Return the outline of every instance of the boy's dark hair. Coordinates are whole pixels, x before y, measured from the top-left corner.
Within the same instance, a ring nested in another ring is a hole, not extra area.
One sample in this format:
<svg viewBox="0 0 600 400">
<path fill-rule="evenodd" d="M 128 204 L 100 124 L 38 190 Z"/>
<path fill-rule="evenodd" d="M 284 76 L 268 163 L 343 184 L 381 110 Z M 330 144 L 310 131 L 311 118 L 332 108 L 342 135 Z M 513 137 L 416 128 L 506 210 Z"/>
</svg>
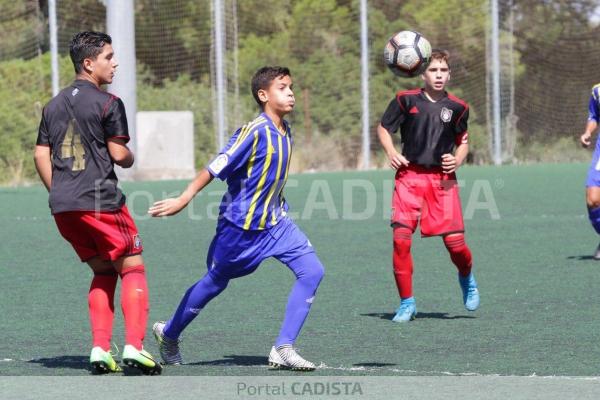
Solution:
<svg viewBox="0 0 600 400">
<path fill-rule="evenodd" d="M 78 74 L 83 71 L 83 62 L 86 58 L 95 59 L 102 51 L 104 45 L 113 43 L 111 37 L 107 34 L 101 32 L 89 31 L 83 31 L 74 35 L 70 43 L 69 50 L 71 59 L 73 63 L 75 71 Z"/>
<path fill-rule="evenodd" d="M 444 49 L 434 48 L 432 51 L 430 60 L 436 60 L 445 61 L 450 69 L 450 55 L 449 51 Z"/>
<path fill-rule="evenodd" d="M 266 66 L 259 69 L 254 75 L 251 81 L 251 90 L 256 102 L 257 102 L 262 109 L 264 105 L 260 100 L 258 96 L 258 91 L 262 89 L 266 91 L 274 79 L 285 76 L 291 76 L 290 70 L 286 67 L 274 66 L 272 67 Z"/>
</svg>

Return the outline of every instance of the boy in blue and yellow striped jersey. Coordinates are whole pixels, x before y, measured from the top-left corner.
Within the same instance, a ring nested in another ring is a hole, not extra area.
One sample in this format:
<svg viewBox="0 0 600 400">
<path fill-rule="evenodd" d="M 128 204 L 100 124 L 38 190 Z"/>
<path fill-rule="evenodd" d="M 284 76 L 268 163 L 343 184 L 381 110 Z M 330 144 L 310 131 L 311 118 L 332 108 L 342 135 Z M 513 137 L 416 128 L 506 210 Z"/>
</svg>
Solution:
<svg viewBox="0 0 600 400">
<path fill-rule="evenodd" d="M 252 77 L 252 93 L 263 112 L 254 120 L 236 131 L 225 147 L 188 186 L 181 196 L 156 202 L 149 210 L 150 215 L 157 217 L 174 215 L 184 208 L 196 194 L 211 182 L 214 177 L 227 181 L 228 189 L 221 202 L 216 234 L 209 248 L 207 259 L 208 272 L 186 292 L 175 313 L 168 322 L 158 322 L 152 327 L 164 361 L 168 364 L 182 364 L 178 343 L 180 334 L 207 303 L 223 291 L 231 279 L 247 275 L 255 271 L 263 260 L 273 257 L 287 265 L 297 278 L 290 294 L 282 327 L 269 356 L 270 367 L 307 371 L 314 370 L 316 365 L 305 360 L 296 353 L 293 346 L 307 316 L 324 273 L 324 269 L 307 237 L 287 215 L 288 206 L 282 194 L 288 175 L 293 143 L 289 124 L 282 118 L 293 109 L 295 102 L 289 69 L 282 67 L 263 67 Z"/>
</svg>

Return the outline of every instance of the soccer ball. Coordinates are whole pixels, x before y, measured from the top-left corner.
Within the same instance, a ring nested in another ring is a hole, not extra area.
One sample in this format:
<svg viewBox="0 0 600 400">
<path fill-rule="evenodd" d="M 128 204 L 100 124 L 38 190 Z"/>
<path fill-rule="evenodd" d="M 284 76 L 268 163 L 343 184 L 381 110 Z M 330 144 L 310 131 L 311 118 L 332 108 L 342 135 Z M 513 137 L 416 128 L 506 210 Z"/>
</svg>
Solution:
<svg viewBox="0 0 600 400">
<path fill-rule="evenodd" d="M 402 31 L 393 35 L 388 41 L 384 49 L 384 60 L 386 64 L 394 74 L 404 77 L 413 77 L 423 72 L 429 63 L 431 55 L 431 46 L 428 40 L 419 33 L 412 31 Z"/>
</svg>

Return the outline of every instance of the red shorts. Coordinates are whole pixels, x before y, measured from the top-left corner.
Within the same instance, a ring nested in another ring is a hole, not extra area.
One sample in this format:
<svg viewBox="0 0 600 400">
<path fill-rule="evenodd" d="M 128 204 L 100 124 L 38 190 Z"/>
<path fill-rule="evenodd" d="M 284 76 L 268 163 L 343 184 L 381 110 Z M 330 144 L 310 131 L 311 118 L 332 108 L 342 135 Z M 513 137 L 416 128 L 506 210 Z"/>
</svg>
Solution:
<svg viewBox="0 0 600 400">
<path fill-rule="evenodd" d="M 394 193 L 392 199 L 392 212 L 391 223 L 407 227 L 414 232 L 420 219 L 421 236 L 429 236 L 444 235 L 452 233 L 464 232 L 464 225 L 458 187 L 455 174 L 444 174 L 441 168 L 427 168 L 419 166 L 411 165 L 405 168 L 400 168 L 396 173 Z"/>
<path fill-rule="evenodd" d="M 126 256 L 141 254 L 143 250 L 141 240 L 134 222 L 125 204 L 120 210 L 112 212 L 78 211 L 63 212 L 54 215 L 58 229 L 62 236 L 72 245 L 82 262 L 97 256 L 104 260 L 114 261 L 121 257 Z"/>
</svg>

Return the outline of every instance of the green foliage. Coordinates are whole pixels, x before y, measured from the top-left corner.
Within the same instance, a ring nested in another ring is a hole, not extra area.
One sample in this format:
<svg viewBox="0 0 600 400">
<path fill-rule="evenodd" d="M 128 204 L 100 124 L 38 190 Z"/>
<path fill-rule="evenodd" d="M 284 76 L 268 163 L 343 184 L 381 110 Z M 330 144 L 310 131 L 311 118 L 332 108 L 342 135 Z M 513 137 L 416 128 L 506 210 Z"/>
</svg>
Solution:
<svg viewBox="0 0 600 400">
<path fill-rule="evenodd" d="M 30 179 L 34 176 L 34 168 L 32 158 L 42 107 L 51 98 L 50 79 L 50 54 L 45 55 L 29 60 L 16 59 L 0 63 L 0 79 L 3 83 L 0 87 L 0 182 L 14 184 Z M 62 68 L 66 68 L 70 62 L 66 59 L 61 60 Z"/>
<path fill-rule="evenodd" d="M 590 151 L 583 148 L 578 142 L 577 138 L 570 136 L 566 136 L 556 139 L 549 143 L 529 142 L 523 142 L 515 149 L 515 162 L 524 163 L 536 163 L 540 162 L 549 163 L 562 163 L 566 162 L 570 163 L 583 162 L 588 163 L 591 158 Z"/>
<path fill-rule="evenodd" d="M 258 111 L 250 92 L 250 78 L 263 65 L 286 65 L 292 70 L 297 109 L 290 116 L 298 146 L 299 168 L 331 168 L 356 167 L 360 161 L 361 129 L 360 44 L 359 2 L 355 0 L 227 0 L 223 2 L 227 33 L 226 39 L 228 131 L 253 118 Z M 597 0 L 550 0 L 541 2 L 512 2 L 500 0 L 501 13 L 514 12 L 514 35 L 504 27 L 500 40 L 502 52 L 514 49 L 512 61 L 502 58 L 502 76 L 507 77 L 511 71 L 515 81 L 514 122 L 519 131 L 516 160 L 558 160 L 562 154 L 568 159 L 578 159 L 580 153 L 572 153 L 568 140 L 555 142 L 563 135 L 572 136 L 572 127 L 581 125 L 582 113 L 559 111 L 583 109 L 593 80 L 581 74 L 581 65 L 595 65 L 596 43 L 600 27 L 589 20 L 597 6 Z M 470 124 L 471 162 L 489 163 L 489 148 L 486 38 L 489 34 L 489 3 L 481 0 L 398 0 L 394 1 L 374 0 L 369 2 L 369 45 L 370 127 L 374 160 L 380 151 L 374 132 L 381 115 L 397 91 L 422 86 L 421 78 L 400 79 L 391 74 L 381 60 L 381 51 L 391 33 L 406 29 L 418 30 L 435 46 L 451 50 L 452 79 L 448 90 L 469 102 L 471 107 Z M 213 25 L 211 0 L 136 0 L 136 54 L 139 65 L 138 110 L 192 110 L 195 118 L 196 160 L 198 168 L 204 164 L 215 152 L 214 106 Z M 47 9 L 44 2 L 0 0 L 0 36 L 0 81 L 0 182 L 18 182 L 35 177 L 30 155 L 34 143 L 41 105 L 50 99 L 49 55 L 41 53 L 48 50 Z M 98 0 L 58 1 L 62 86 L 74 77 L 66 51 L 71 34 L 83 29 L 105 30 L 105 6 Z M 502 116 L 509 116 L 508 102 L 502 102 Z M 556 56 L 556 45 L 569 50 L 560 57 Z M 506 93 L 510 89 L 504 82 L 501 90 Z M 556 79 L 564 75 L 578 79 Z M 542 142 L 546 150 L 538 151 Z"/>
<path fill-rule="evenodd" d="M 25 0 L 21 1 L 5 0 L 0 0 L 0 37 L 2 38 L 0 48 L 0 60 L 6 60 L 18 57 L 25 57 L 29 58 L 37 55 L 44 33 L 38 29 L 39 21 L 41 14 L 36 0 Z"/>
</svg>

